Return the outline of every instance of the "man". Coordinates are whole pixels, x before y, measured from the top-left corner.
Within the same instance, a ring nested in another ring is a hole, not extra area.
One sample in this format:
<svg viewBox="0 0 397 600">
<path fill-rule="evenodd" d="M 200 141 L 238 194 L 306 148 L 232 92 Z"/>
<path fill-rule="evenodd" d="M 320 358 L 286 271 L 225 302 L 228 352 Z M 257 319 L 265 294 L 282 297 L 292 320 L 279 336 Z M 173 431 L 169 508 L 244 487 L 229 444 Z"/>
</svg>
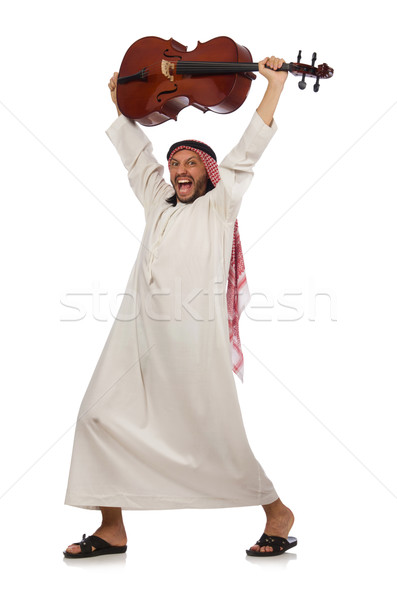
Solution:
<svg viewBox="0 0 397 600">
<path fill-rule="evenodd" d="M 230 342 L 239 350 L 231 331 L 230 311 L 225 294 L 226 283 L 240 252 L 236 218 L 245 192 L 252 178 L 252 169 L 277 129 L 273 116 L 288 73 L 275 71 L 284 61 L 273 56 L 259 62 L 259 71 L 268 81 L 266 92 L 241 140 L 218 167 L 215 154 L 209 146 L 196 140 L 185 140 L 172 145 L 167 155 L 172 187 L 162 178 L 163 169 L 153 157 L 150 141 L 137 124 L 120 113 L 116 97 L 117 73 L 110 79 L 109 88 L 119 116 L 107 131 L 127 170 L 131 187 L 144 208 L 146 225 L 141 246 L 127 285 L 126 293 L 82 402 L 77 422 L 65 504 L 102 511 L 102 524 L 93 535 L 68 547 L 64 554 L 71 559 L 125 551 L 127 539 L 121 510 L 224 507 L 262 505 L 267 517 L 265 533 L 246 553 L 263 557 L 280 554 L 297 544 L 296 538 L 287 537 L 295 519 L 291 511 L 282 503 L 273 486 L 251 451 L 245 432 L 232 371 L 242 376 L 241 363 L 235 362 Z"/>
</svg>

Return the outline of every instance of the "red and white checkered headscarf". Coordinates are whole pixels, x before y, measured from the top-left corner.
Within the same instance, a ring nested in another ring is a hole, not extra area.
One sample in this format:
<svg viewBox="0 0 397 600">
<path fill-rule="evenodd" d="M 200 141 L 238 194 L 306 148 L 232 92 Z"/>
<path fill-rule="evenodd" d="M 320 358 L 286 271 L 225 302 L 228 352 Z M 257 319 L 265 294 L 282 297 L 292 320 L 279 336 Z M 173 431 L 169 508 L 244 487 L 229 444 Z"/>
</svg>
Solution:
<svg viewBox="0 0 397 600">
<path fill-rule="evenodd" d="M 244 362 L 239 333 L 239 319 L 242 312 L 247 305 L 250 299 L 250 294 L 246 277 L 244 260 L 238 228 L 237 218 L 235 221 L 231 256 L 226 297 L 227 299 L 229 334 L 233 372 L 243 381 L 244 367 Z M 188 140 L 175 144 L 171 147 L 167 155 L 169 168 L 172 156 L 178 151 L 185 149 L 193 151 L 199 155 L 205 166 L 209 179 L 215 187 L 220 180 L 220 176 L 215 154 L 210 147 L 197 140 Z M 207 153 L 203 150 L 208 149 Z"/>
</svg>

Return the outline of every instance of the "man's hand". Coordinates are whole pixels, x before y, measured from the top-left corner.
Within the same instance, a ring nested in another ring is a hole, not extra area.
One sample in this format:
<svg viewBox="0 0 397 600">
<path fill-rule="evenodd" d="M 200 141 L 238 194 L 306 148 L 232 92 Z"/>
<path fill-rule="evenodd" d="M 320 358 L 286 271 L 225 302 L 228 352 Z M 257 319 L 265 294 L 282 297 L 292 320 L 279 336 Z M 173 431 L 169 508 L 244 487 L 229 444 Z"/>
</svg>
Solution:
<svg viewBox="0 0 397 600">
<path fill-rule="evenodd" d="M 116 96 L 117 88 L 117 84 L 118 72 L 114 72 L 114 73 L 110 80 L 108 84 L 111 94 L 111 98 L 115 105 L 119 116 L 121 113 L 118 107 L 117 100 L 117 94 Z"/>
<path fill-rule="evenodd" d="M 268 57 L 258 63 L 258 69 L 261 75 L 268 79 L 269 83 L 279 83 L 283 85 L 288 75 L 288 71 L 274 71 L 279 68 L 280 68 L 285 61 L 283 59 L 272 56 L 270 58 Z"/>
</svg>

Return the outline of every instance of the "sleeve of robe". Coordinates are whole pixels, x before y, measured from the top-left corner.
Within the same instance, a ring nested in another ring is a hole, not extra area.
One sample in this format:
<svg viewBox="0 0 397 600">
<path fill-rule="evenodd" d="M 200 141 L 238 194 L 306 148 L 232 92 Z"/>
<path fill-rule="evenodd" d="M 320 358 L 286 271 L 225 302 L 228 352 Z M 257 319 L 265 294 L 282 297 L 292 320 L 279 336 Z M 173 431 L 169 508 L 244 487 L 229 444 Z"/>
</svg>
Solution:
<svg viewBox="0 0 397 600">
<path fill-rule="evenodd" d="M 256 111 L 237 145 L 231 150 L 219 166 L 221 180 L 213 191 L 209 192 L 209 200 L 222 219 L 227 223 L 234 222 L 238 214 L 243 196 L 250 184 L 253 174 L 253 169 L 278 127 L 273 119 L 271 126 L 267 126 Z M 163 176 L 164 170 L 153 155 L 151 142 L 138 124 L 121 114 L 113 123 L 106 132 L 118 152 L 127 171 L 130 184 L 135 194 L 144 207 L 146 220 L 152 205 L 156 205 L 159 200 L 164 200 L 171 197 L 174 192 L 173 187 L 165 182 Z"/>
<path fill-rule="evenodd" d="M 256 111 L 239 142 L 227 155 L 219 166 L 221 180 L 216 187 L 216 194 L 211 198 L 215 208 L 223 220 L 229 223 L 234 222 L 237 217 L 243 197 L 252 180 L 253 174 L 253 168 L 277 130 L 277 125 L 273 119 L 270 127 L 264 122 Z"/>
<path fill-rule="evenodd" d="M 152 205 L 156 204 L 159 199 L 170 198 L 174 192 L 172 186 L 166 183 L 163 177 L 164 169 L 158 162 L 154 156 L 151 142 L 138 124 L 121 114 L 112 124 L 106 132 L 116 149 L 128 173 L 129 182 L 136 196 L 144 207 L 146 220 Z"/>
</svg>

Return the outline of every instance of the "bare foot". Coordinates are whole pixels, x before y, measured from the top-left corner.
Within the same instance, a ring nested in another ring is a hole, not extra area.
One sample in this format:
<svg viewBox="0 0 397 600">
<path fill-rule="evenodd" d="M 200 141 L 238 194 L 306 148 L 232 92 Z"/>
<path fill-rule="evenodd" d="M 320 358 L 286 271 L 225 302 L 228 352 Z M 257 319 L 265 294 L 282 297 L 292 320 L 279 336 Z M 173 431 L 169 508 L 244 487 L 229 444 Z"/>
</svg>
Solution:
<svg viewBox="0 0 397 600">
<path fill-rule="evenodd" d="M 104 540 L 113 546 L 123 546 L 127 544 L 127 538 L 124 526 L 120 526 L 116 528 L 107 526 L 101 526 L 93 533 Z M 73 544 L 67 547 L 66 551 L 72 554 L 76 554 L 81 552 L 80 544 Z M 92 552 L 96 548 L 92 546 Z"/>
<path fill-rule="evenodd" d="M 287 507 L 278 499 L 278 500 L 268 505 L 263 506 L 267 516 L 267 520 L 266 527 L 264 532 L 270 536 L 276 536 L 286 538 L 294 522 L 294 516 L 291 510 Z M 257 544 L 250 547 L 251 550 L 263 552 L 273 552 L 273 546 L 265 546 L 261 547 Z M 279 547 L 274 550 L 283 550 Z"/>
</svg>

